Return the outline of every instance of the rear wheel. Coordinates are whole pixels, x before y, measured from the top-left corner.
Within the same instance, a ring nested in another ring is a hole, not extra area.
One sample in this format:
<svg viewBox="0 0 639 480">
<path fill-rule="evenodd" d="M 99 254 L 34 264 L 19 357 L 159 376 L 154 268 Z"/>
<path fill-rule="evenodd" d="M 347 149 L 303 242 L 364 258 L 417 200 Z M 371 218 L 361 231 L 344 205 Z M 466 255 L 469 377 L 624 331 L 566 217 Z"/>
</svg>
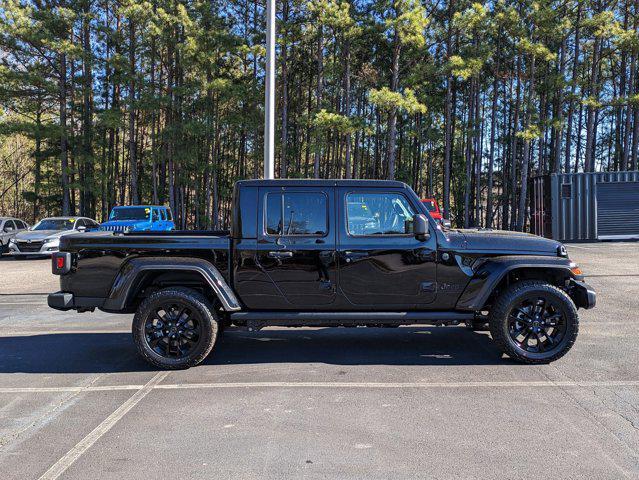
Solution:
<svg viewBox="0 0 639 480">
<path fill-rule="evenodd" d="M 197 291 L 186 288 L 167 288 L 154 293 L 141 303 L 134 317 L 132 329 L 134 340 L 139 352 L 146 361 L 157 367 L 165 369 L 180 369 L 192 367 L 202 362 L 213 348 L 218 332 L 218 321 L 212 306 L 206 297 Z"/>
<path fill-rule="evenodd" d="M 579 322 L 576 306 L 572 300 L 565 292 L 554 286 L 545 282 L 532 280 L 519 282 L 512 285 L 497 298 L 491 311 L 489 324 L 492 337 L 499 348 L 511 358 L 524 363 L 535 364 L 549 363 L 560 358 L 568 352 L 577 338 Z"/>
</svg>

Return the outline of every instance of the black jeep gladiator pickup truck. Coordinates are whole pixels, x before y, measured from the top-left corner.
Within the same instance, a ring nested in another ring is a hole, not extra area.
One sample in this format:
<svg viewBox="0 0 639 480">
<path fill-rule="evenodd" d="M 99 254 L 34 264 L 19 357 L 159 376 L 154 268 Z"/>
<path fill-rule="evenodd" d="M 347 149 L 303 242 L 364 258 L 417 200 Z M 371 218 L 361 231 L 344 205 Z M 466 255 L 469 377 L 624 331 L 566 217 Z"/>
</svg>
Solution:
<svg viewBox="0 0 639 480">
<path fill-rule="evenodd" d="M 369 326 L 373 327 L 423 324 L 488 326 L 496 345 L 511 358 L 528 363 L 546 363 L 560 358 L 570 349 L 578 334 L 578 308 L 593 308 L 596 296 L 575 263 L 570 261 L 563 244 L 528 234 L 480 229 L 466 230 L 446 229 L 432 219 L 416 194 L 402 182 L 355 180 L 251 180 L 238 182 L 234 189 L 231 232 L 144 232 L 136 233 L 92 232 L 61 238 L 60 253 L 53 254 L 52 269 L 60 277 L 61 291 L 48 296 L 49 307 L 65 310 L 135 313 L 132 329 L 134 341 L 143 357 L 157 367 L 173 369 L 197 365 L 209 354 L 222 327 L 232 325 L 254 330 L 267 326 Z"/>
</svg>

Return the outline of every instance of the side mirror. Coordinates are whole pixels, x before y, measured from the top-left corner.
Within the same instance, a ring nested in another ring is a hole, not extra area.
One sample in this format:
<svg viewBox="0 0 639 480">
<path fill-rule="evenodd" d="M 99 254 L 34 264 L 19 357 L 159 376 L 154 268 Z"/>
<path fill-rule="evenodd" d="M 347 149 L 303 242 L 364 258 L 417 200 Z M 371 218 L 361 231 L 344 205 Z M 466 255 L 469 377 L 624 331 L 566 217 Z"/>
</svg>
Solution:
<svg viewBox="0 0 639 480">
<path fill-rule="evenodd" d="M 12 227 L 6 226 L 8 227 L 5 227 L 4 231 L 8 233 L 14 231 L 14 228 Z"/>
<path fill-rule="evenodd" d="M 85 226 L 78 226 L 77 229 L 78 232 L 85 232 L 87 229 L 87 227 Z"/>
<path fill-rule="evenodd" d="M 417 240 L 424 241 L 429 238 L 429 226 L 427 218 L 424 214 L 418 214 L 413 217 L 413 232 Z"/>
<path fill-rule="evenodd" d="M 447 228 L 451 228 L 451 221 L 448 219 L 442 219 L 441 222 L 443 226 Z"/>
</svg>

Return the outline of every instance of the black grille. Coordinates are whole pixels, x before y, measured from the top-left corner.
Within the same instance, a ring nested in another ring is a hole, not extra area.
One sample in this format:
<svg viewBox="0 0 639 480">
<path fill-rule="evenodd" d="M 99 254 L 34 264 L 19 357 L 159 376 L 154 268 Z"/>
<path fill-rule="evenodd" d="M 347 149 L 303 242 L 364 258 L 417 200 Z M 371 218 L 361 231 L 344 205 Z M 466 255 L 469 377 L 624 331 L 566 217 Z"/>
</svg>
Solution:
<svg viewBox="0 0 639 480">
<path fill-rule="evenodd" d="M 39 241 L 41 242 L 33 242 L 29 243 L 25 242 L 19 242 L 17 245 L 21 253 L 22 252 L 28 253 L 33 252 L 39 252 L 43 244 L 43 242 Z"/>
<path fill-rule="evenodd" d="M 124 226 L 102 226 L 101 225 L 100 230 L 103 231 L 123 232 L 125 232 L 126 231 L 128 227 Z"/>
</svg>

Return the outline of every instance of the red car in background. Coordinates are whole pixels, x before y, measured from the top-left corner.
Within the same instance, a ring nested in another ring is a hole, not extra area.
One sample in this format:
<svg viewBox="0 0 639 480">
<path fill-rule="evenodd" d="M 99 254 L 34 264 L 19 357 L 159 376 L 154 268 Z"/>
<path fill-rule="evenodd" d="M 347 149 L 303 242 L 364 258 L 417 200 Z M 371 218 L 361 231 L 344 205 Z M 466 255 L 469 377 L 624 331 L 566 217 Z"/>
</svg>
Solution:
<svg viewBox="0 0 639 480">
<path fill-rule="evenodd" d="M 425 198 L 420 200 L 426 207 L 430 214 L 433 219 L 439 222 L 443 221 L 443 217 L 438 205 L 437 201 L 433 198 Z"/>
</svg>

